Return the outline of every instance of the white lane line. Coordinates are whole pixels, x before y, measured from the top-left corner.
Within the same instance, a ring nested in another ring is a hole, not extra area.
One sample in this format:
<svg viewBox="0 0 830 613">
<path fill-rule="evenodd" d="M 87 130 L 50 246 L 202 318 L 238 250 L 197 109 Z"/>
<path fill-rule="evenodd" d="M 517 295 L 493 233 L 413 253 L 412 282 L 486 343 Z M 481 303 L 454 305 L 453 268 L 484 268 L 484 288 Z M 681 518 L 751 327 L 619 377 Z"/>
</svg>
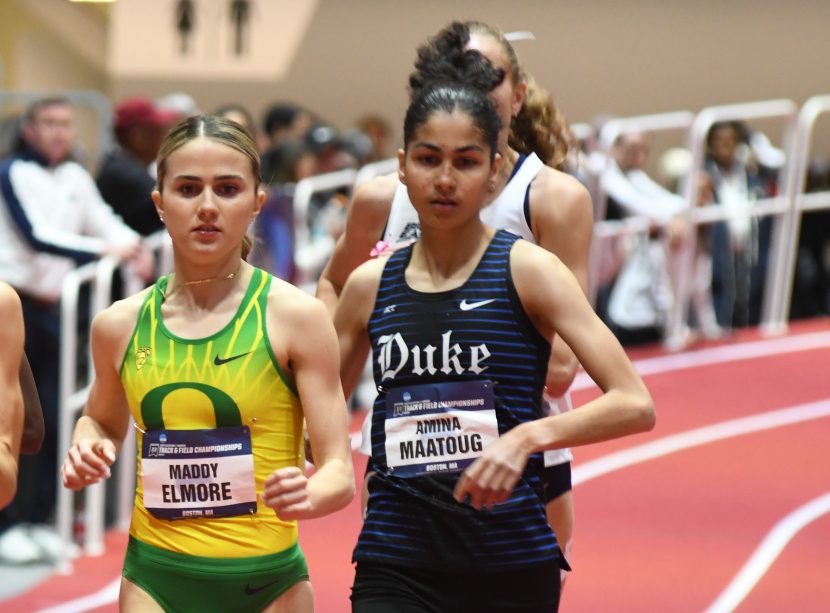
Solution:
<svg viewBox="0 0 830 613">
<path fill-rule="evenodd" d="M 827 493 L 797 509 L 775 525 L 736 576 L 705 613 L 731 613 L 745 599 L 792 538 L 803 528 L 824 514 L 830 513 L 830 493 Z"/>
<path fill-rule="evenodd" d="M 65 603 L 44 609 L 40 609 L 37 613 L 81 613 L 95 609 L 118 601 L 121 578 L 119 577 L 97 592 Z"/>
<path fill-rule="evenodd" d="M 647 461 L 686 449 L 724 439 L 804 421 L 830 416 L 830 400 L 824 400 L 722 422 L 672 435 L 653 441 L 609 454 L 573 467 L 572 480 L 574 486 L 622 468 Z"/>
<path fill-rule="evenodd" d="M 639 375 L 644 376 L 691 368 L 750 359 L 762 358 L 777 355 L 830 347 L 830 331 L 825 331 L 778 338 L 754 341 L 650 358 L 635 361 L 634 365 Z M 579 372 L 569 391 L 575 391 L 592 388 L 596 385 L 585 372 Z"/>
</svg>

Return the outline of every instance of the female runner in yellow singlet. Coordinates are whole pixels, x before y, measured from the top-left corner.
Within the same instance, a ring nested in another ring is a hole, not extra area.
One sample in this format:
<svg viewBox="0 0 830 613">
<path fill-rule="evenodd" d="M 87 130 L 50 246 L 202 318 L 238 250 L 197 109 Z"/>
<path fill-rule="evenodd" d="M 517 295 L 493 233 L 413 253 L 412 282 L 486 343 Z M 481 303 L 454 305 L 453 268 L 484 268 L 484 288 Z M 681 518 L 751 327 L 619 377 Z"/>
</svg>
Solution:
<svg viewBox="0 0 830 613">
<path fill-rule="evenodd" d="M 313 595 L 303 554 L 298 547 L 296 520 L 321 516 L 346 506 L 354 495 L 354 478 L 348 441 L 346 408 L 340 384 L 337 337 L 324 307 L 318 300 L 243 261 L 249 246 L 245 232 L 266 198 L 259 188 L 259 157 L 255 144 L 237 124 L 217 117 L 192 117 L 177 125 L 167 137 L 158 156 L 158 184 L 152 198 L 173 242 L 176 270 L 146 290 L 115 304 L 94 318 L 91 347 L 97 376 L 62 470 L 64 485 L 75 490 L 107 477 L 132 415 L 136 423 L 138 484 L 119 601 L 121 610 L 313 611 Z M 305 418 L 317 468 L 310 477 L 303 474 L 303 423 Z"/>
</svg>

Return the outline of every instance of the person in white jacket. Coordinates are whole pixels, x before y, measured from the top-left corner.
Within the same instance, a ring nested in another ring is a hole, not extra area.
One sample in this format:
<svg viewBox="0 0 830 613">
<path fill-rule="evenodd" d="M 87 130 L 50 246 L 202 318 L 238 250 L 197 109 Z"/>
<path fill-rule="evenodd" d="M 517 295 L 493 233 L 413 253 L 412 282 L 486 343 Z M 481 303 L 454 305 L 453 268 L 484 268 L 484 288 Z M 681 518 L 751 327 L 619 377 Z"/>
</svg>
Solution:
<svg viewBox="0 0 830 613">
<path fill-rule="evenodd" d="M 60 554 L 61 541 L 44 526 L 51 518 L 56 492 L 60 319 L 59 302 L 64 277 L 77 265 L 109 254 L 130 263 L 139 275 L 149 280 L 153 270 L 152 255 L 142 244 L 140 236 L 124 224 L 100 195 L 90 174 L 70 157 L 75 142 L 74 109 L 66 98 L 50 97 L 33 102 L 24 115 L 19 150 L 0 164 L 0 279 L 12 286 L 20 297 L 26 331 L 26 354 L 31 365 L 44 413 L 45 437 L 40 454 L 21 460 L 17 497 L 14 503 L 0 514 L 0 559 L 22 563 Z"/>
<path fill-rule="evenodd" d="M 668 190 L 653 180 L 645 170 L 649 152 L 649 141 L 643 133 L 636 131 L 625 131 L 617 137 L 601 181 L 609 203 L 611 217 L 645 217 L 650 225 L 647 235 L 634 237 L 626 259 L 617 277 L 609 298 L 607 316 L 613 330 L 624 345 L 661 340 L 667 314 L 673 302 L 676 274 L 672 274 L 680 247 L 687 240 L 695 240 L 695 229 L 685 216 L 689 205 L 684 198 Z M 720 336 L 712 304 L 711 289 L 711 258 L 705 250 L 696 249 L 695 276 L 692 302 L 697 323 L 708 338 Z M 708 181 L 701 181 L 701 186 L 709 185 Z"/>
</svg>

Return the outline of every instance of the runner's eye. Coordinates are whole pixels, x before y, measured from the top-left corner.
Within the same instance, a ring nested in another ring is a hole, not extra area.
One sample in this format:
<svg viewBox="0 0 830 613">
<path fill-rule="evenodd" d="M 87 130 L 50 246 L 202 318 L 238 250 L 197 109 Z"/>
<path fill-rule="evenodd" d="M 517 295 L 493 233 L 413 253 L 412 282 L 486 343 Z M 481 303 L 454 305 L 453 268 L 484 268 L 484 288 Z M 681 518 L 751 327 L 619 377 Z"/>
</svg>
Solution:
<svg viewBox="0 0 830 613">
<path fill-rule="evenodd" d="M 241 188 L 237 184 L 230 183 L 226 184 L 222 184 L 216 189 L 216 193 L 222 196 L 230 197 L 234 196 L 240 192 Z"/>
<path fill-rule="evenodd" d="M 422 155 L 416 156 L 416 161 L 424 165 L 429 166 L 433 166 L 439 164 L 439 159 L 436 155 L 424 154 Z"/>
<path fill-rule="evenodd" d="M 456 165 L 460 168 L 469 168 L 474 167 L 479 165 L 480 163 L 479 159 L 472 157 L 464 157 L 460 158 L 456 161 Z"/>
<path fill-rule="evenodd" d="M 197 195 L 200 191 L 199 186 L 193 183 L 183 183 L 176 186 L 176 191 L 180 194 L 184 196 L 192 196 Z"/>
</svg>

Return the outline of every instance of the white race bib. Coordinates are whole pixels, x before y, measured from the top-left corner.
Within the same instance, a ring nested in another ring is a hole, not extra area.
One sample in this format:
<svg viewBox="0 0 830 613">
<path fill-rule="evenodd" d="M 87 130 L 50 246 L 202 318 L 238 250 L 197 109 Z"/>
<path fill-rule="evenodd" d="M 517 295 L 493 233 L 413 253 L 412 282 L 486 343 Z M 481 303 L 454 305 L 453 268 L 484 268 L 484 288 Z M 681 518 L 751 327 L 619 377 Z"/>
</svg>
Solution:
<svg viewBox="0 0 830 613">
<path fill-rule="evenodd" d="M 413 477 L 422 475 L 460 472 L 480 456 L 485 448 L 499 437 L 498 426 L 494 405 L 491 381 L 467 381 L 417 385 L 390 389 L 386 396 L 385 443 L 387 464 L 390 474 L 402 477 Z"/>
<path fill-rule="evenodd" d="M 143 437 L 141 471 L 144 506 L 155 517 L 162 519 L 177 519 L 199 517 L 225 517 L 243 515 L 256 512 L 257 505 L 250 429 L 244 425 L 203 430 L 148 430 Z"/>
</svg>

